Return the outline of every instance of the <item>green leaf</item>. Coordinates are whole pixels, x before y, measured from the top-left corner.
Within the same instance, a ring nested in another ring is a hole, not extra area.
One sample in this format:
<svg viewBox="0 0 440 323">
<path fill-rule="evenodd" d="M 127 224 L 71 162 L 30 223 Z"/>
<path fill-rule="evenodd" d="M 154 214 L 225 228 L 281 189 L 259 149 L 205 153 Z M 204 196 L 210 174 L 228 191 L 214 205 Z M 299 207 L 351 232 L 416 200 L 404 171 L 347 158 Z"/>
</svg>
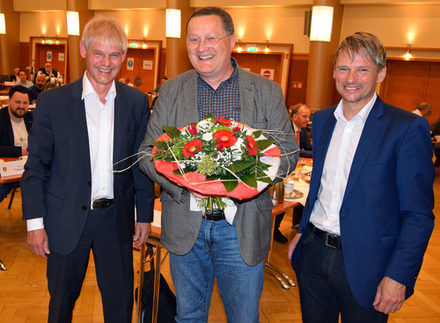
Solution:
<svg viewBox="0 0 440 323">
<path fill-rule="evenodd" d="M 217 175 L 206 175 L 206 181 L 211 181 L 219 179 L 219 176 Z"/>
<path fill-rule="evenodd" d="M 263 177 L 258 177 L 258 181 L 270 184 L 271 185 L 273 185 L 273 181 L 271 180 L 269 176 L 265 176 Z"/>
<path fill-rule="evenodd" d="M 227 180 L 229 181 L 224 181 L 222 182 L 225 187 L 227 191 L 227 192 L 231 192 L 238 184 L 238 180 Z"/>
<path fill-rule="evenodd" d="M 240 160 L 242 161 L 237 161 L 232 164 L 227 168 L 234 173 L 237 173 L 243 170 L 253 166 L 255 165 L 255 161 L 251 160 L 252 161 L 246 161 Z"/>
<path fill-rule="evenodd" d="M 256 178 L 255 173 L 251 173 L 253 174 L 241 174 L 240 177 L 241 180 L 248 185 L 252 187 L 257 188 L 257 182 Z"/>
<path fill-rule="evenodd" d="M 271 145 L 272 145 L 273 141 L 268 139 L 266 139 L 262 140 L 256 141 L 258 149 L 260 150 L 258 151 L 261 151 L 267 148 Z"/>
<path fill-rule="evenodd" d="M 155 146 L 160 150 L 167 149 L 168 147 L 166 142 L 164 141 L 156 141 L 154 142 L 150 142 L 150 145 Z"/>
<path fill-rule="evenodd" d="M 175 127 L 173 127 L 163 126 L 162 129 L 170 138 L 175 139 L 179 138 L 181 134 L 180 130 Z"/>
<path fill-rule="evenodd" d="M 204 118 L 205 119 L 215 119 L 215 116 L 214 115 L 210 113 L 211 114 L 207 114 Z"/>
<path fill-rule="evenodd" d="M 252 134 L 252 137 L 255 139 L 259 137 L 262 133 L 262 131 L 260 130 L 256 130 L 258 131 L 254 131 Z"/>
</svg>

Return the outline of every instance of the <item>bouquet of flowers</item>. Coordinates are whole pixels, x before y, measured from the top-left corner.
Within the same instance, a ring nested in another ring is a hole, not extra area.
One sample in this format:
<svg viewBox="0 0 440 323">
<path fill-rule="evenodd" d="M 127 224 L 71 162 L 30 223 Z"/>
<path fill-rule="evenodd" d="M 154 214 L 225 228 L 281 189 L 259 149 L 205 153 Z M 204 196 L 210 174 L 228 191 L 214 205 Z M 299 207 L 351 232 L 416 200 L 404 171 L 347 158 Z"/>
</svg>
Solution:
<svg viewBox="0 0 440 323">
<path fill-rule="evenodd" d="M 266 139 L 263 135 L 261 130 L 255 130 L 237 121 L 207 115 L 205 119 L 182 128 L 169 127 L 163 126 L 164 134 L 150 144 L 154 146 L 152 153 L 156 169 L 172 181 L 180 185 L 191 189 L 204 195 L 210 195 L 210 198 L 203 200 L 203 207 L 212 210 L 214 206 L 223 210 L 224 204 L 220 197 L 226 196 L 242 200 L 253 197 L 271 183 L 272 185 L 280 164 L 280 150 L 274 145 L 272 140 Z"/>
</svg>

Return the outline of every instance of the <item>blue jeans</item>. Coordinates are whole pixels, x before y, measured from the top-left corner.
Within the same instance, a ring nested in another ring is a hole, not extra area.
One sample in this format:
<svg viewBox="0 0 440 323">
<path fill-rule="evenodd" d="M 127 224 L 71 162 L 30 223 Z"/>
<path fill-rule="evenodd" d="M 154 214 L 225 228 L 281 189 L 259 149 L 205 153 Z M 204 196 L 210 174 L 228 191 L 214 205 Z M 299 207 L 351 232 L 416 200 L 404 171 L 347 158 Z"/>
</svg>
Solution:
<svg viewBox="0 0 440 323">
<path fill-rule="evenodd" d="M 170 253 L 170 268 L 176 292 L 177 302 L 177 322 L 207 322 L 212 291 L 215 277 L 217 282 L 227 317 L 229 323 L 235 322 L 240 323 L 245 322 L 250 323 L 259 322 L 259 302 L 263 286 L 263 262 L 251 267 L 243 261 L 239 250 L 235 222 L 232 226 L 224 220 L 216 221 L 206 221 L 202 219 L 201 227 L 196 242 L 188 254 L 181 256 Z"/>
<path fill-rule="evenodd" d="M 387 322 L 388 315 L 378 312 L 372 307 L 367 309 L 360 306 L 353 296 L 347 280 L 342 250 L 326 246 L 323 240 L 312 232 L 307 228 L 301 241 L 301 250 L 296 267 L 296 273 L 300 295 L 300 299 L 303 322 L 308 323 L 337 323 L 340 313 L 342 322 L 370 323 L 377 322 Z"/>
<path fill-rule="evenodd" d="M 5 197 L 11 192 L 14 186 L 14 184 L 12 183 L 6 183 L 4 184 L 0 184 L 0 202 L 2 202 Z"/>
</svg>

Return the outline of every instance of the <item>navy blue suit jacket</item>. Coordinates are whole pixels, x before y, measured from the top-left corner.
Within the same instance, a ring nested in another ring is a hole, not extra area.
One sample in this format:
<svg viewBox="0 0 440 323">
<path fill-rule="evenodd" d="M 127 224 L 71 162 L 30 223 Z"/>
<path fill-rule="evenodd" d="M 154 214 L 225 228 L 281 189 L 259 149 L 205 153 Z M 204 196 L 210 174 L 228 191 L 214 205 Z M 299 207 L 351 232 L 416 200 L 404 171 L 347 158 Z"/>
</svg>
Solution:
<svg viewBox="0 0 440 323">
<path fill-rule="evenodd" d="M 38 98 L 33 127 L 28 146 L 29 154 L 21 184 L 23 201 L 23 219 L 43 217 L 46 231 L 48 235 L 50 250 L 60 254 L 69 254 L 76 245 L 84 228 L 91 201 L 91 173 L 88 135 L 84 102 L 81 98 L 82 92 L 82 78 L 75 82 L 43 92 Z M 135 195 L 136 197 L 137 222 L 151 222 L 153 217 L 154 185 L 139 169 L 138 165 L 129 168 L 138 157 L 126 158 L 137 153 L 145 134 L 149 113 L 147 96 L 133 88 L 116 82 L 116 93 L 114 109 L 114 138 L 113 163 L 127 159 L 113 166 L 115 170 L 130 169 L 114 173 L 114 202 L 119 238 L 121 243 L 130 241 L 134 232 L 134 217 Z"/>
<path fill-rule="evenodd" d="M 299 146 L 301 150 L 300 151 L 300 157 L 312 158 L 313 157 L 312 146 L 309 136 L 307 133 L 307 129 L 306 128 L 302 128 L 300 132 L 300 141 Z"/>
<path fill-rule="evenodd" d="M 432 148 L 428 124 L 425 119 L 403 110 L 386 104 L 378 97 L 366 121 L 352 164 L 345 193 L 340 210 L 340 225 L 343 255 L 349 284 L 354 296 L 361 306 L 368 308 L 372 306 L 377 287 L 385 275 L 405 285 L 407 298 L 411 295 L 434 224 L 434 217 L 432 211 L 434 205 L 433 184 L 435 174 L 432 162 Z M 318 195 L 324 163 L 330 141 L 336 122 L 334 113 L 336 106 L 314 113 L 313 124 L 314 162 L 309 193 L 298 232 L 303 232 L 309 221 L 310 215 Z M 301 244 L 301 238 L 292 258 L 292 264 L 295 268 Z"/>
<path fill-rule="evenodd" d="M 3 107 L 5 108 L 0 109 L 0 157 L 18 157 L 22 156 L 22 147 L 14 146 L 15 142 L 14 139 L 14 135 L 12 127 L 11 120 L 8 109 L 8 107 Z M 31 128 L 32 122 L 32 112 L 28 111 L 23 118 L 28 134 Z"/>
</svg>

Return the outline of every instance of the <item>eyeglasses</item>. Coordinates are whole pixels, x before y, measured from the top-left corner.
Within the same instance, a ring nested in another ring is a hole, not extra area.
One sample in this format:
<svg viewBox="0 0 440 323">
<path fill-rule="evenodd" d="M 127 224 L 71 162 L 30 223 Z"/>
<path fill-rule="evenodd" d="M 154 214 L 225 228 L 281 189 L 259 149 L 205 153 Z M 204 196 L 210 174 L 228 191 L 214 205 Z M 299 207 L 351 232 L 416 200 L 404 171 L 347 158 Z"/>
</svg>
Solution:
<svg viewBox="0 0 440 323">
<path fill-rule="evenodd" d="M 191 38 L 187 38 L 186 43 L 188 47 L 194 49 L 199 47 L 201 42 L 202 43 L 207 47 L 210 48 L 215 47 L 218 42 L 219 41 L 231 35 L 229 34 L 228 34 L 224 36 L 219 38 L 213 37 L 209 37 L 202 40 L 196 37 Z"/>
</svg>

